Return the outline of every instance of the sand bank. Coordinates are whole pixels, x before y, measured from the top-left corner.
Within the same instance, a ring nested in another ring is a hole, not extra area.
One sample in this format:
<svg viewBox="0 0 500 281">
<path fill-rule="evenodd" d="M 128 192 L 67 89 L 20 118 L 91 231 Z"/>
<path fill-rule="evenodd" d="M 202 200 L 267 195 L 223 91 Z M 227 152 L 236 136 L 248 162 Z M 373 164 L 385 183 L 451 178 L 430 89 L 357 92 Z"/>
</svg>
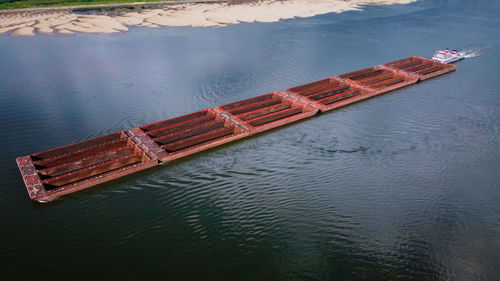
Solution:
<svg viewBox="0 0 500 281">
<path fill-rule="evenodd" d="M 160 8 L 126 13 L 115 15 L 88 15 L 74 14 L 69 11 L 60 10 L 50 11 L 42 10 L 0 14 L 0 34 L 5 33 L 15 36 L 35 36 L 34 32 L 45 35 L 83 33 L 107 34 L 127 31 L 129 26 L 157 27 L 162 26 L 186 26 L 199 27 L 222 26 L 244 22 L 272 22 L 299 17 L 309 17 L 329 13 L 338 13 L 355 10 L 361 10 L 363 5 L 377 5 L 408 4 L 417 0 L 289 0 L 285 1 L 271 0 L 264 0 L 259 2 L 235 4 L 221 3 L 187 4 L 168 5 Z"/>
</svg>

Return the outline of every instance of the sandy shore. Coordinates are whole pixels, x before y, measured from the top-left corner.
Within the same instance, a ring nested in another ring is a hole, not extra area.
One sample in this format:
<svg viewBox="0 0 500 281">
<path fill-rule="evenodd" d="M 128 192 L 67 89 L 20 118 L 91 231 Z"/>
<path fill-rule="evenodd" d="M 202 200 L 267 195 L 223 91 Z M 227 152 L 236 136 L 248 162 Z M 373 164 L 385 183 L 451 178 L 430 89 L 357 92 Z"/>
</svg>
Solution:
<svg viewBox="0 0 500 281">
<path fill-rule="evenodd" d="M 72 13 L 68 10 L 33 10 L 22 12 L 0 14 L 0 34 L 7 33 L 13 36 L 35 36 L 35 34 L 53 35 L 58 34 L 87 33 L 104 34 L 126 32 L 129 26 L 157 27 L 164 26 L 187 26 L 198 27 L 221 26 L 243 22 L 272 22 L 299 17 L 309 17 L 321 14 L 332 13 L 338 13 L 355 10 L 361 10 L 363 5 L 377 5 L 408 4 L 417 0 L 289 0 L 285 1 L 271 0 L 265 0 L 258 2 L 236 4 L 220 3 L 184 4 L 170 5 L 155 9 L 144 10 L 137 12 L 128 12 L 111 15 L 84 15 Z"/>
</svg>

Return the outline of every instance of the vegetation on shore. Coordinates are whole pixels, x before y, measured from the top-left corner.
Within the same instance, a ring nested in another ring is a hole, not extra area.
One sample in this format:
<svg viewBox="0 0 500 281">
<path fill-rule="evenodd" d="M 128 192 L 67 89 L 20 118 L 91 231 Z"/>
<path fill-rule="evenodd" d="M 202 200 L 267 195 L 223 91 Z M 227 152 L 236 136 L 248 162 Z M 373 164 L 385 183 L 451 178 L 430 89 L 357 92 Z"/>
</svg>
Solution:
<svg viewBox="0 0 500 281">
<path fill-rule="evenodd" d="M 82 5 L 105 4 L 123 3 L 140 2 L 151 2 L 166 1 L 164 0 L 0 0 L 0 9 L 10 9 L 27 8 L 46 7 L 65 6 Z"/>
</svg>

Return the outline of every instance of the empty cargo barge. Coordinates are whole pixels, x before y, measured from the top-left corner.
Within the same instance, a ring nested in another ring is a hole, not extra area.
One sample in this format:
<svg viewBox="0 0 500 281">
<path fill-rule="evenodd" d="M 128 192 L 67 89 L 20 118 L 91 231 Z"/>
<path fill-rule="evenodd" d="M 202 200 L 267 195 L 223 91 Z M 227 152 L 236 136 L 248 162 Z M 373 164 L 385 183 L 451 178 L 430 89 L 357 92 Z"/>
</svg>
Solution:
<svg viewBox="0 0 500 281">
<path fill-rule="evenodd" d="M 456 70 L 455 65 L 445 64 L 423 58 L 414 56 L 302 85 L 205 110 L 111 134 L 18 158 L 16 160 L 30 198 L 36 201 L 43 202 L 125 176 L 149 168 L 230 142 L 316 115 L 319 111 L 324 112 L 378 95 Z"/>
</svg>

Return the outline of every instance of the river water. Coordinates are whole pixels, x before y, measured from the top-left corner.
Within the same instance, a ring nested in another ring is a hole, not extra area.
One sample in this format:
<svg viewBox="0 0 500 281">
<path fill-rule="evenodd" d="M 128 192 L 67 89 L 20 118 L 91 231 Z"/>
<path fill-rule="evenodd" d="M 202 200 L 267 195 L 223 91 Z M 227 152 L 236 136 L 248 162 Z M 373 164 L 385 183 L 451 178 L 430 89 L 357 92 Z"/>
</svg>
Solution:
<svg viewBox="0 0 500 281">
<path fill-rule="evenodd" d="M 3 280 L 402 280 L 500 280 L 500 54 L 500 1 L 422 1 L 408 5 L 368 7 L 362 12 L 351 12 L 271 23 L 240 24 L 221 28 L 134 28 L 124 34 L 21 38 L 0 35 L 0 150 L 0 185 L 0 269 Z M 30 202 L 15 162 L 16 157 L 282 89 L 413 55 L 430 57 L 436 48 L 468 48 L 476 56 L 458 63 L 458 71 L 282 128 L 145 171 L 47 204 Z"/>
</svg>

